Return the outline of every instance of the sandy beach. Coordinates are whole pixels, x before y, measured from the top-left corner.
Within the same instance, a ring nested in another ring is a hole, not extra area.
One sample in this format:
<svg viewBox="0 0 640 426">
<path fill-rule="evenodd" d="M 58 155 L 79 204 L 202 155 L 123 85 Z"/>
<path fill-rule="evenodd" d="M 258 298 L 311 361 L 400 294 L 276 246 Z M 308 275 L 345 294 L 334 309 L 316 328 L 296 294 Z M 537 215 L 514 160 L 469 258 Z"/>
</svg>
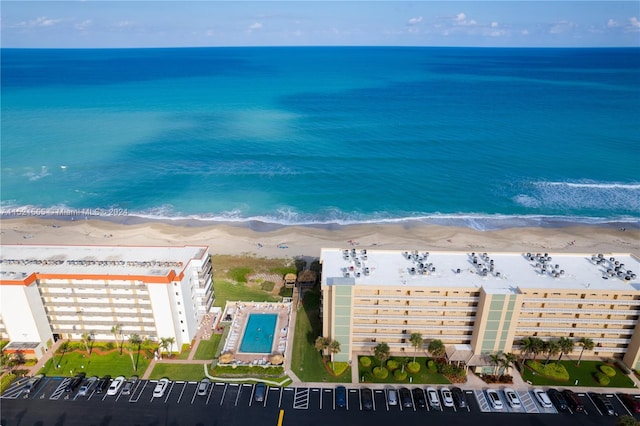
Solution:
<svg viewBox="0 0 640 426">
<path fill-rule="evenodd" d="M 541 251 L 575 253 L 630 253 L 640 257 L 640 229 L 588 226 L 549 228 L 514 228 L 490 231 L 480 231 L 461 227 L 411 224 L 369 224 L 319 227 L 309 226 L 288 226 L 259 232 L 244 225 L 202 224 L 194 226 L 156 221 L 132 224 L 123 224 L 102 220 L 61 220 L 30 218 L 17 218 L 2 220 L 0 238 L 1 244 L 59 244 L 82 245 L 148 245 L 157 246 L 180 245 L 209 245 L 211 254 L 251 255 L 275 258 L 286 258 L 302 256 L 314 258 L 319 257 L 321 247 L 348 248 L 352 246 L 373 249 L 415 249 L 437 251 L 460 251 L 515 252 Z"/>
</svg>

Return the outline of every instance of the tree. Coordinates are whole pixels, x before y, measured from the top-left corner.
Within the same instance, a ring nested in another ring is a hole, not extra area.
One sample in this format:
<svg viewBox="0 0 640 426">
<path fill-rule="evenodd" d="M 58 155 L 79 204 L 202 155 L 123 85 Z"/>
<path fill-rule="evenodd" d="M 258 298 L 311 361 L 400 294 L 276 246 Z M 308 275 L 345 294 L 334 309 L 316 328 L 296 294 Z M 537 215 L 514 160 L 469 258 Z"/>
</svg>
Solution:
<svg viewBox="0 0 640 426">
<path fill-rule="evenodd" d="M 173 344 L 175 344 L 175 339 L 174 337 L 170 337 L 166 339 L 169 347 L 169 351 L 170 353 L 174 352 L 172 350 Z"/>
<path fill-rule="evenodd" d="M 374 347 L 374 354 L 375 358 L 379 360 L 381 366 L 383 365 L 385 361 L 389 358 L 390 354 L 390 349 L 387 343 L 383 342 L 381 342 Z"/>
<path fill-rule="evenodd" d="M 532 351 L 534 345 L 534 341 L 532 337 L 525 337 L 522 341 L 522 349 L 524 352 L 522 355 L 522 362 L 523 364 L 526 362 L 528 355 L 533 352 Z"/>
<path fill-rule="evenodd" d="M 10 362 L 11 360 L 11 356 L 7 353 L 3 351 L 2 351 L 0 360 L 0 364 L 3 370 L 9 367 Z"/>
<path fill-rule="evenodd" d="M 558 364 L 561 360 L 563 355 L 573 352 L 575 345 L 575 344 L 574 340 L 566 337 L 561 337 L 558 341 L 559 348 L 560 352 L 560 355 L 558 359 Z"/>
<path fill-rule="evenodd" d="M 169 338 L 166 338 L 162 337 L 161 336 L 159 345 L 160 349 L 160 354 L 162 359 L 162 350 L 164 350 L 168 357 L 169 355 L 168 349 L 169 347 Z"/>
<path fill-rule="evenodd" d="M 332 355 L 334 355 L 339 353 L 341 349 L 340 346 L 340 342 L 336 340 L 332 340 L 329 345 L 329 350 Z"/>
<path fill-rule="evenodd" d="M 636 419 L 631 416 L 626 415 L 618 418 L 616 422 L 616 426 L 636 426 L 640 425 L 640 423 Z"/>
<path fill-rule="evenodd" d="M 583 353 L 586 350 L 592 350 L 595 346 L 595 344 L 593 340 L 589 338 L 583 337 L 578 340 L 578 344 L 581 346 L 581 350 L 579 358 L 577 364 L 579 367 Z"/>
<path fill-rule="evenodd" d="M 446 350 L 445 346 L 442 341 L 438 339 L 433 339 L 435 340 L 431 340 L 428 346 L 428 352 L 435 358 L 442 358 L 446 355 Z"/>
<path fill-rule="evenodd" d="M 113 326 L 112 325 L 111 332 L 113 334 L 116 341 L 119 345 L 120 351 L 120 355 L 122 355 L 123 349 L 124 337 L 122 334 L 121 324 L 117 324 Z"/>
<path fill-rule="evenodd" d="M 504 353 L 500 361 L 500 367 L 501 369 L 500 378 L 501 380 L 507 370 L 512 367 L 517 358 L 513 353 Z"/>
<path fill-rule="evenodd" d="M 318 336 L 315 341 L 314 345 L 317 350 L 322 353 L 322 356 L 325 356 L 325 352 L 327 348 L 328 348 L 330 344 L 330 340 L 329 339 L 322 336 Z"/>
<path fill-rule="evenodd" d="M 82 335 L 82 340 L 85 345 L 88 355 L 91 355 L 91 351 L 90 344 L 93 339 L 93 337 L 92 333 L 86 332 L 85 331 Z"/>
<path fill-rule="evenodd" d="M 533 360 L 536 360 L 538 355 L 545 352 L 546 344 L 543 340 L 537 337 L 531 337 L 532 343 L 531 352 L 534 356 Z"/>
<path fill-rule="evenodd" d="M 412 333 L 410 336 L 410 341 L 412 345 L 415 349 L 414 353 L 413 362 L 415 362 L 416 357 L 417 353 L 417 350 L 423 346 L 423 339 L 421 334 L 419 333 Z"/>
<path fill-rule="evenodd" d="M 545 352 L 547 353 L 547 357 L 545 361 L 545 365 L 547 365 L 551 357 L 557 355 L 560 351 L 561 350 L 560 345 L 557 340 L 550 340 L 545 342 Z"/>
<path fill-rule="evenodd" d="M 141 346 L 142 341 L 141 337 L 139 335 L 134 333 L 134 334 L 130 335 L 128 342 L 129 342 L 128 348 L 132 363 L 132 368 L 133 366 L 134 371 L 137 371 L 137 358 L 139 358 L 140 344 Z M 137 346 L 137 357 L 135 361 L 134 360 L 133 353 L 133 349 L 136 348 Z"/>
<path fill-rule="evenodd" d="M 502 358 L 502 354 L 503 353 L 499 352 L 495 354 L 490 354 L 489 356 L 491 364 L 494 366 L 494 370 L 493 375 L 497 375 L 498 367 L 500 365 Z"/>
</svg>

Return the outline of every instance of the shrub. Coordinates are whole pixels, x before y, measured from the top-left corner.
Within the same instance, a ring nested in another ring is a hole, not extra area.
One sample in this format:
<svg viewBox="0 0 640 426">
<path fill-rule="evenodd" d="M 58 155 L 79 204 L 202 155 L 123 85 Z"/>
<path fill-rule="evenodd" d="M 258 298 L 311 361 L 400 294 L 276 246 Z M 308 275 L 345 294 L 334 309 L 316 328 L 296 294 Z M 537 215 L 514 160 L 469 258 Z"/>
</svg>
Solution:
<svg viewBox="0 0 640 426">
<path fill-rule="evenodd" d="M 411 361 L 411 362 L 408 363 L 406 367 L 406 370 L 414 374 L 419 372 L 421 367 L 420 368 L 420 363 Z"/>
<path fill-rule="evenodd" d="M 614 377 L 616 374 L 616 372 L 614 368 L 610 366 L 606 365 L 601 365 L 597 368 L 599 368 L 599 370 L 607 376 L 610 377 Z"/>
<path fill-rule="evenodd" d="M 366 382 L 373 382 L 373 376 L 370 371 L 365 371 L 367 372 L 364 372 L 362 376 L 363 376 L 363 381 Z"/>
<path fill-rule="evenodd" d="M 13 382 L 16 378 L 16 374 L 10 373 L 6 373 L 0 380 L 0 393 L 3 393 Z"/>
<path fill-rule="evenodd" d="M 601 372 L 597 372 L 594 374 L 595 378 L 600 385 L 605 386 L 609 385 L 610 381 L 610 380 L 609 376 L 606 375 Z"/>
<path fill-rule="evenodd" d="M 433 360 L 429 360 L 427 363 L 427 369 L 432 373 L 436 373 L 437 371 L 437 367 L 434 361 Z"/>
<path fill-rule="evenodd" d="M 387 369 L 383 367 L 375 367 L 373 370 L 373 374 L 376 378 L 381 379 L 385 379 L 387 378 L 389 373 Z"/>
<path fill-rule="evenodd" d="M 400 369 L 396 369 L 393 374 L 395 379 L 399 381 L 401 381 L 405 380 L 407 376 L 407 372 Z"/>
<path fill-rule="evenodd" d="M 569 380 L 569 374 L 566 369 L 562 364 L 551 363 L 544 365 L 537 361 L 529 360 L 526 363 L 526 365 L 537 373 L 543 376 L 553 379 L 563 381 Z"/>
<path fill-rule="evenodd" d="M 371 362 L 372 364 L 371 358 L 364 356 L 362 357 L 360 357 L 360 363 L 362 366 L 363 367 L 367 368 L 371 366 Z"/>
<path fill-rule="evenodd" d="M 399 368 L 399 364 L 398 361 L 390 359 L 391 360 L 388 360 L 386 364 L 387 368 L 391 371 L 395 370 Z"/>
<path fill-rule="evenodd" d="M 265 291 L 269 291 L 269 292 L 273 290 L 275 286 L 275 283 L 270 281 L 265 281 L 260 285 L 261 289 Z"/>
<path fill-rule="evenodd" d="M 232 269 L 228 272 L 228 276 L 233 280 L 240 283 L 247 283 L 247 278 L 245 277 L 253 271 L 249 268 L 239 267 L 238 268 L 234 268 Z"/>
<path fill-rule="evenodd" d="M 293 293 L 293 288 L 287 288 L 285 285 L 281 286 L 278 294 L 282 297 L 292 297 Z"/>
<path fill-rule="evenodd" d="M 104 345 L 105 350 L 110 350 L 115 349 L 116 345 L 115 342 L 109 341 L 110 342 L 106 342 Z"/>
</svg>

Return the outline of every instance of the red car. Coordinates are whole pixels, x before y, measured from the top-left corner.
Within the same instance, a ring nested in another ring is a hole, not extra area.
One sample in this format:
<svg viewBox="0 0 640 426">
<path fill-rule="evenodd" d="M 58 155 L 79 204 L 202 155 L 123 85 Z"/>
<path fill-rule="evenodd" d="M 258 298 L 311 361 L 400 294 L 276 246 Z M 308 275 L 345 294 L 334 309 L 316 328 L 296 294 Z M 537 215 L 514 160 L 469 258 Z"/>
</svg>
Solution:
<svg viewBox="0 0 640 426">
<path fill-rule="evenodd" d="M 622 394 L 621 393 L 620 398 L 630 411 L 634 413 L 640 413 L 640 401 L 632 395 L 628 394 Z"/>
</svg>

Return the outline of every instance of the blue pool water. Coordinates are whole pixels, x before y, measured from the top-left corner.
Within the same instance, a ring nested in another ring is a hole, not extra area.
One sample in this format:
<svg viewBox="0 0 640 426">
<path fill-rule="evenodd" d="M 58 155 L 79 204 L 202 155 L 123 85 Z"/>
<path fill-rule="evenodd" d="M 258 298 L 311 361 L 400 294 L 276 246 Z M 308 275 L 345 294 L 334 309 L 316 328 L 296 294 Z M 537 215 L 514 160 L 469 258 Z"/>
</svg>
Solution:
<svg viewBox="0 0 640 426">
<path fill-rule="evenodd" d="M 271 353 L 275 329 L 277 318 L 277 314 L 250 314 L 248 320 L 243 336 L 239 351 L 242 353 Z"/>
</svg>

